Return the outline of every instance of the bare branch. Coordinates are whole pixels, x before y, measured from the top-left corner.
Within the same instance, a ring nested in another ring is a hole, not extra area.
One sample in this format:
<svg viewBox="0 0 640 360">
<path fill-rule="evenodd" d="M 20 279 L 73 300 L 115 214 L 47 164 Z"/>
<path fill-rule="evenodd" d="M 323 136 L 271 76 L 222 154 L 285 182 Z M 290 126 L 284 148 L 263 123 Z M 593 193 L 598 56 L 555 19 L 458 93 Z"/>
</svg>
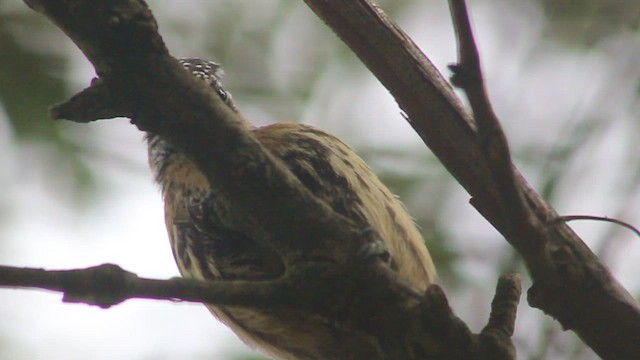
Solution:
<svg viewBox="0 0 640 360">
<path fill-rule="evenodd" d="M 498 189 L 502 199 L 498 204 L 506 231 L 511 231 L 514 226 L 514 222 L 527 221 L 529 215 L 528 210 L 525 206 L 516 182 L 509 148 L 506 137 L 489 101 L 482 73 L 479 56 L 472 31 L 469 17 L 464 0 L 450 0 L 450 8 L 458 42 L 459 63 L 448 67 L 455 73 L 450 79 L 454 85 L 463 89 L 469 101 L 477 126 L 479 144 L 491 172 L 493 182 Z M 504 234 L 509 239 L 516 234 Z"/>
<path fill-rule="evenodd" d="M 390 92 L 407 115 L 412 126 L 447 169 L 470 194 L 472 204 L 518 251 L 523 258 L 535 283 L 529 293 L 530 304 L 541 309 L 555 318 L 567 329 L 572 329 L 602 357 L 613 359 L 640 357 L 640 306 L 610 274 L 606 268 L 572 230 L 564 224 L 553 221 L 558 215 L 537 193 L 511 164 L 508 148 L 484 93 L 477 55 L 463 1 L 451 2 L 459 31 L 465 72 L 469 65 L 476 67 L 476 76 L 468 76 L 475 93 L 470 97 L 478 123 L 478 129 L 442 77 L 413 42 L 384 15 L 380 9 L 367 0 L 342 1 L 338 0 L 304 0 L 356 54 Z M 620 329 L 605 332 L 600 329 Z"/>
<path fill-rule="evenodd" d="M 295 309 L 326 317 L 328 321 L 338 324 L 345 341 L 357 345 L 351 354 L 344 354 L 349 358 L 360 358 L 365 354 L 371 359 L 386 358 L 418 359 L 417 354 L 446 359 L 511 359 L 515 358 L 496 356 L 505 353 L 513 355 L 509 329 L 513 329 L 514 316 L 493 315 L 488 325 L 480 336 L 473 335 L 465 324 L 454 315 L 442 290 L 436 285 L 430 286 L 424 295 L 410 292 L 393 278 L 389 280 L 390 273 L 383 267 L 375 265 L 367 270 L 371 277 L 366 278 L 363 291 L 363 278 L 352 272 L 337 274 L 333 270 L 320 268 L 312 264 L 292 268 L 284 278 L 266 281 L 203 281 L 179 278 L 161 280 L 141 278 L 112 264 L 105 264 L 84 269 L 49 271 L 37 269 L 0 266 L 0 287 L 30 287 L 62 292 L 64 302 L 84 303 L 107 308 L 133 298 L 196 302 L 270 309 Z M 518 278 L 512 278 L 505 283 L 503 279 L 496 295 L 493 308 L 496 314 L 510 314 L 519 297 Z M 353 294 L 343 309 L 330 300 L 337 294 Z M 390 282 L 397 285 L 391 293 L 384 284 Z M 379 355 L 371 356 L 371 349 L 377 349 Z"/>
<path fill-rule="evenodd" d="M 285 293 L 281 281 L 265 281 L 261 282 L 243 281 L 202 281 L 191 279 L 175 278 L 168 280 L 159 280 L 142 278 L 113 264 L 105 264 L 84 269 L 64 270 L 49 270 L 0 266 L 0 287 L 31 287 L 60 292 L 64 294 L 63 301 L 88 304 L 106 308 L 119 304 L 126 300 L 135 298 L 195 302 L 208 302 L 223 305 L 244 305 L 256 307 L 285 306 L 292 306 L 284 299 L 276 298 Z"/>
</svg>

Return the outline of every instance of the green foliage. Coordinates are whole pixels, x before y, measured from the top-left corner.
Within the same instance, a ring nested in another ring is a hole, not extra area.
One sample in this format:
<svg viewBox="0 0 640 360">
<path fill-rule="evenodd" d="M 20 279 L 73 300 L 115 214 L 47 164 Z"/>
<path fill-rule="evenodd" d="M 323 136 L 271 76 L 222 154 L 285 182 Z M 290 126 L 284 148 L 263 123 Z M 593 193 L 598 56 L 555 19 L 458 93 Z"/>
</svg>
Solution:
<svg viewBox="0 0 640 360">
<path fill-rule="evenodd" d="M 68 95 L 65 69 L 68 64 L 68 54 L 55 50 L 52 44 L 64 39 L 61 35 L 54 37 L 47 31 L 52 27 L 41 17 L 27 16 L 21 13 L 0 12 L 0 105 L 5 114 L 14 139 L 20 146 L 41 148 L 46 156 L 41 157 L 43 169 L 49 168 L 47 172 L 55 176 L 65 177 L 65 183 L 74 183 L 75 195 L 85 194 L 94 185 L 94 176 L 83 158 L 78 151 L 78 147 L 65 130 L 70 125 L 50 120 L 47 110 L 51 105 L 63 101 Z M 49 185 L 57 183 L 53 180 Z"/>
<path fill-rule="evenodd" d="M 16 136 L 21 139 L 28 138 L 61 144 L 66 142 L 61 132 L 61 126 L 49 120 L 47 109 L 53 104 L 63 99 L 66 94 L 66 82 L 61 76 L 67 62 L 64 57 L 53 52 L 43 51 L 22 41 L 16 34 L 37 33 L 34 28 L 40 24 L 31 17 L 23 17 L 0 13 L 0 42 L 2 49 L 0 53 L 0 99 Z"/>
</svg>

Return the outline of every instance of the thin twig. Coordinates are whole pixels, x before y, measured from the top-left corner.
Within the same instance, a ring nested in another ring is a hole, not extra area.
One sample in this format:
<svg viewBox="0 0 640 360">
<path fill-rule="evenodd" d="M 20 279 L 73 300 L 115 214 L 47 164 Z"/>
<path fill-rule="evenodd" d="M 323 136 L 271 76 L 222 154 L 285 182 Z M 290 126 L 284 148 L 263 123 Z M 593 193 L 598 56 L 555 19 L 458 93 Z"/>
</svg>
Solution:
<svg viewBox="0 0 640 360">
<path fill-rule="evenodd" d="M 640 237 L 640 229 L 626 222 L 613 218 L 603 216 L 583 215 L 566 215 L 560 216 L 554 219 L 555 221 L 568 222 L 578 220 L 588 220 L 608 222 L 616 224 L 626 228 L 634 232 L 636 236 Z"/>
<path fill-rule="evenodd" d="M 491 168 L 491 174 L 495 184 L 503 198 L 501 205 L 503 218 L 508 231 L 513 231 L 514 221 L 522 222 L 526 217 L 526 208 L 516 182 L 508 143 L 499 121 L 493 109 L 487 93 L 482 73 L 478 50 L 475 41 L 465 0 L 449 0 L 450 7 L 458 44 L 458 52 L 459 60 L 457 64 L 448 66 L 454 73 L 451 79 L 453 84 L 463 89 L 468 99 L 477 124 L 479 141 L 484 154 Z"/>
</svg>

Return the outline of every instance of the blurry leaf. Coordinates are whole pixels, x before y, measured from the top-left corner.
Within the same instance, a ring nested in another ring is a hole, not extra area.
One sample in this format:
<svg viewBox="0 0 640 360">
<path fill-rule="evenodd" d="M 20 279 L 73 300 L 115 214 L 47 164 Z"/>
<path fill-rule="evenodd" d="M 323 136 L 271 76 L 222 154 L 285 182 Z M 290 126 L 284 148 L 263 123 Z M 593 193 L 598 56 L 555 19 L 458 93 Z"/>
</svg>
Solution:
<svg viewBox="0 0 640 360">
<path fill-rule="evenodd" d="M 566 42 L 584 46 L 591 46 L 601 39 L 623 31 L 637 31 L 640 18 L 640 1 L 618 0 L 539 0 L 549 21 L 548 35 Z"/>
<path fill-rule="evenodd" d="M 44 23 L 42 18 L 8 13 L 0 13 L 0 103 L 6 114 L 13 136 L 19 141 L 19 145 L 37 148 L 41 161 L 38 166 L 42 165 L 47 173 L 58 178 L 65 177 L 63 182 L 47 181 L 47 184 L 55 186 L 61 183 L 73 183 L 75 190 L 73 195 L 86 195 L 94 183 L 93 174 L 78 150 L 78 146 L 65 134 L 64 129 L 72 125 L 52 121 L 48 114 L 48 107 L 66 98 L 68 93 L 64 73 L 68 59 L 52 50 L 48 32 L 42 29 Z M 62 192 L 54 191 L 57 195 Z"/>
<path fill-rule="evenodd" d="M 601 135 L 603 126 L 607 123 L 603 119 L 596 117 L 592 117 L 583 122 L 568 123 L 561 132 L 567 136 L 562 136 L 549 153 L 545 164 L 543 164 L 541 173 L 543 177 L 540 189 L 541 196 L 549 201 L 553 201 L 556 194 L 557 187 L 564 178 L 568 175 L 567 172 L 570 168 L 570 164 L 573 159 L 578 156 L 588 143 L 591 138 Z"/>
<path fill-rule="evenodd" d="M 436 266 L 438 277 L 441 280 L 451 286 L 457 286 L 461 285 L 462 277 L 458 270 L 457 263 L 460 257 L 457 251 L 453 250 L 452 245 L 451 236 L 444 232 L 440 227 L 433 225 L 426 226 L 420 219 L 415 219 L 420 227 L 430 254 Z"/>
<path fill-rule="evenodd" d="M 61 73 L 65 65 L 65 59 L 58 55 L 48 52 L 43 52 L 24 46 L 10 30 L 11 25 L 21 20 L 10 16 L 0 14 L 0 77 L 0 99 L 17 137 L 22 138 L 34 137 L 54 142 L 62 142 L 59 125 L 49 119 L 48 114 L 48 107 L 64 98 L 66 86 L 64 81 L 57 74 Z"/>
</svg>

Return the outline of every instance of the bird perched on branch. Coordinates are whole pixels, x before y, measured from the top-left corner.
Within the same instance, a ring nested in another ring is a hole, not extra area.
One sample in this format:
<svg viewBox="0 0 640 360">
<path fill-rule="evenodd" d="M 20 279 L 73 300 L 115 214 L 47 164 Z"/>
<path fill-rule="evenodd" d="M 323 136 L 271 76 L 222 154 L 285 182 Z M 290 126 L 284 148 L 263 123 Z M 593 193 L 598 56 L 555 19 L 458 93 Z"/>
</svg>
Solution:
<svg viewBox="0 0 640 360">
<path fill-rule="evenodd" d="M 314 127 L 296 123 L 278 123 L 263 127 L 251 127 L 252 133 L 271 154 L 282 160 L 308 190 L 338 213 L 350 219 L 364 229 L 371 228 L 378 232 L 392 255 L 391 266 L 407 281 L 419 290 L 424 290 L 434 279 L 435 269 L 420 233 L 404 206 L 377 177 L 353 149 L 336 137 Z M 147 134 L 149 161 L 157 182 L 161 185 L 165 204 L 165 219 L 174 257 L 183 276 L 200 279 L 223 279 L 264 280 L 278 278 L 284 271 L 284 263 L 274 251 L 239 231 L 228 227 L 211 216 L 207 217 L 207 231 L 203 231 L 190 212 L 190 206 L 214 193 L 216 184 L 209 184 L 197 167 L 174 147 L 157 135 Z M 336 325 L 312 315 L 283 310 L 254 309 L 241 307 L 207 305 L 211 311 L 249 345 L 279 359 L 342 359 L 344 343 L 336 329 Z M 182 59 L 181 63 L 188 71 L 211 86 L 231 109 L 238 111 L 229 93 L 224 90 L 220 83 L 222 72 L 218 63 L 199 59 Z"/>
</svg>

